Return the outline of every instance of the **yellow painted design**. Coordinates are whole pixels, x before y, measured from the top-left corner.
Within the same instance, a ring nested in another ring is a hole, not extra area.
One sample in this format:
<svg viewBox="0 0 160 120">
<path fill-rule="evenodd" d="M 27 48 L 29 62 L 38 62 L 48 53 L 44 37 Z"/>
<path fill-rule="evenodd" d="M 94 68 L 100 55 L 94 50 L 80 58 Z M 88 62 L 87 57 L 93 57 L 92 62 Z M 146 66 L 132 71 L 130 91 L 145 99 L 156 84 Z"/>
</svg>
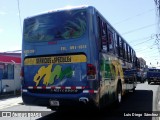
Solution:
<svg viewBox="0 0 160 120">
<path fill-rule="evenodd" d="M 51 63 L 48 67 L 42 66 L 38 71 L 38 72 L 34 77 L 34 82 L 36 82 L 36 87 L 39 83 L 40 81 L 44 76 L 44 79 L 43 84 L 44 84 L 48 85 L 48 81 L 50 78 L 52 66 L 52 65 Z"/>
<path fill-rule="evenodd" d="M 120 76 L 121 79 L 125 78 L 124 77 L 122 67 L 118 60 L 112 60 L 112 64 L 114 65 L 116 72 L 116 76 Z"/>
<path fill-rule="evenodd" d="M 50 84 L 50 85 L 53 84 L 54 84 L 55 80 L 60 80 L 60 82 L 63 78 L 67 77 L 65 78 L 71 78 L 72 76 L 72 71 L 73 71 L 71 67 L 70 66 L 65 68 L 65 69 L 62 70 L 62 66 L 58 65 L 55 66 L 53 70 L 52 71 L 53 66 L 52 65 L 54 64 L 51 64 L 46 67 L 44 66 L 40 67 L 40 68 L 37 73 L 34 77 L 34 81 L 36 84 L 37 87 L 42 79 L 43 80 L 43 84 L 47 86 Z"/>
</svg>

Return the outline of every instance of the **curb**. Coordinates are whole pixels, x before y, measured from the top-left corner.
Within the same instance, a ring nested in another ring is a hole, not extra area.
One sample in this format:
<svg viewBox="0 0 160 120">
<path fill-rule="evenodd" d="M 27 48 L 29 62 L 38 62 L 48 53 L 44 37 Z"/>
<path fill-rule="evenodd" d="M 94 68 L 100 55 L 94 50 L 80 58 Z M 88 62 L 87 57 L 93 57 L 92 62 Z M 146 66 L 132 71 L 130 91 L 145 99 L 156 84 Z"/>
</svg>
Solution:
<svg viewBox="0 0 160 120">
<path fill-rule="evenodd" d="M 7 99 L 15 97 L 20 97 L 22 95 L 20 94 L 15 94 L 17 95 L 11 94 L 4 94 L 0 95 L 0 100 L 5 99 Z"/>
</svg>

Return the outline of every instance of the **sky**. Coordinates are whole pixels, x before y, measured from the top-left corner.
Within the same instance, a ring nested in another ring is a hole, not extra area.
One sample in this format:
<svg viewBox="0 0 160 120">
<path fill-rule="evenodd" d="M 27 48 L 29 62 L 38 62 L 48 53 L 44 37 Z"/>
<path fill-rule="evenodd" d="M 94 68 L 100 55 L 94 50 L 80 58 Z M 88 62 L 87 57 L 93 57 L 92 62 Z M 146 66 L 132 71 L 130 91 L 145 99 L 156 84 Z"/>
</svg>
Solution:
<svg viewBox="0 0 160 120">
<path fill-rule="evenodd" d="M 40 13 L 45 12 L 59 8 L 62 8 L 67 6 L 71 6 L 90 5 L 96 7 L 97 9 L 107 20 L 123 37 L 135 50 L 138 57 L 142 57 L 146 62 L 148 66 L 156 67 L 160 65 L 160 54 L 158 50 L 158 45 L 154 43 L 156 43 L 156 37 L 155 35 L 160 33 L 160 31 L 157 26 L 158 26 L 158 19 L 156 7 L 154 0 L 18 0 L 4 0 L 0 0 L 0 42 L 1 40 L 0 48 L 0 52 L 13 51 L 17 50 L 21 50 L 22 39 L 23 23 L 24 18 L 35 15 Z"/>
</svg>

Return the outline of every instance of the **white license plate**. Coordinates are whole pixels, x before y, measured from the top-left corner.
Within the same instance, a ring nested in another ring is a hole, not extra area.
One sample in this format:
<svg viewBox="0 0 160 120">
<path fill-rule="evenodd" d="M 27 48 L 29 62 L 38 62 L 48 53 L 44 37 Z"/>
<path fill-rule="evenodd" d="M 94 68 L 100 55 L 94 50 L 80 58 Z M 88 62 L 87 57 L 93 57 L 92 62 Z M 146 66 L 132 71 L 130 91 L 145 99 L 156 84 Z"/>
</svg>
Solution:
<svg viewBox="0 0 160 120">
<path fill-rule="evenodd" d="M 59 101 L 55 100 L 50 100 L 50 105 L 53 106 L 59 106 Z"/>
</svg>

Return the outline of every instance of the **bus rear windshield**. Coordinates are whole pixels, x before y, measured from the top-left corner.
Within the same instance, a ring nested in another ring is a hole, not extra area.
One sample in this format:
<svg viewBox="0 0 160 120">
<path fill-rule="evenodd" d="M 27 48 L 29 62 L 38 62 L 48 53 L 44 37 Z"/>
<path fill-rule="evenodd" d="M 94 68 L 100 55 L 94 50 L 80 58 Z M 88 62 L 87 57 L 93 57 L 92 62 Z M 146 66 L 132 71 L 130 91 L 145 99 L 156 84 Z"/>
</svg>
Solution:
<svg viewBox="0 0 160 120">
<path fill-rule="evenodd" d="M 29 18 L 24 21 L 24 33 L 23 38 L 25 42 L 45 42 L 50 41 L 65 40 L 72 39 L 80 37 L 85 33 L 86 29 L 86 11 L 84 10 L 75 10 L 69 11 L 69 10 L 67 11 L 55 12 Z"/>
</svg>

